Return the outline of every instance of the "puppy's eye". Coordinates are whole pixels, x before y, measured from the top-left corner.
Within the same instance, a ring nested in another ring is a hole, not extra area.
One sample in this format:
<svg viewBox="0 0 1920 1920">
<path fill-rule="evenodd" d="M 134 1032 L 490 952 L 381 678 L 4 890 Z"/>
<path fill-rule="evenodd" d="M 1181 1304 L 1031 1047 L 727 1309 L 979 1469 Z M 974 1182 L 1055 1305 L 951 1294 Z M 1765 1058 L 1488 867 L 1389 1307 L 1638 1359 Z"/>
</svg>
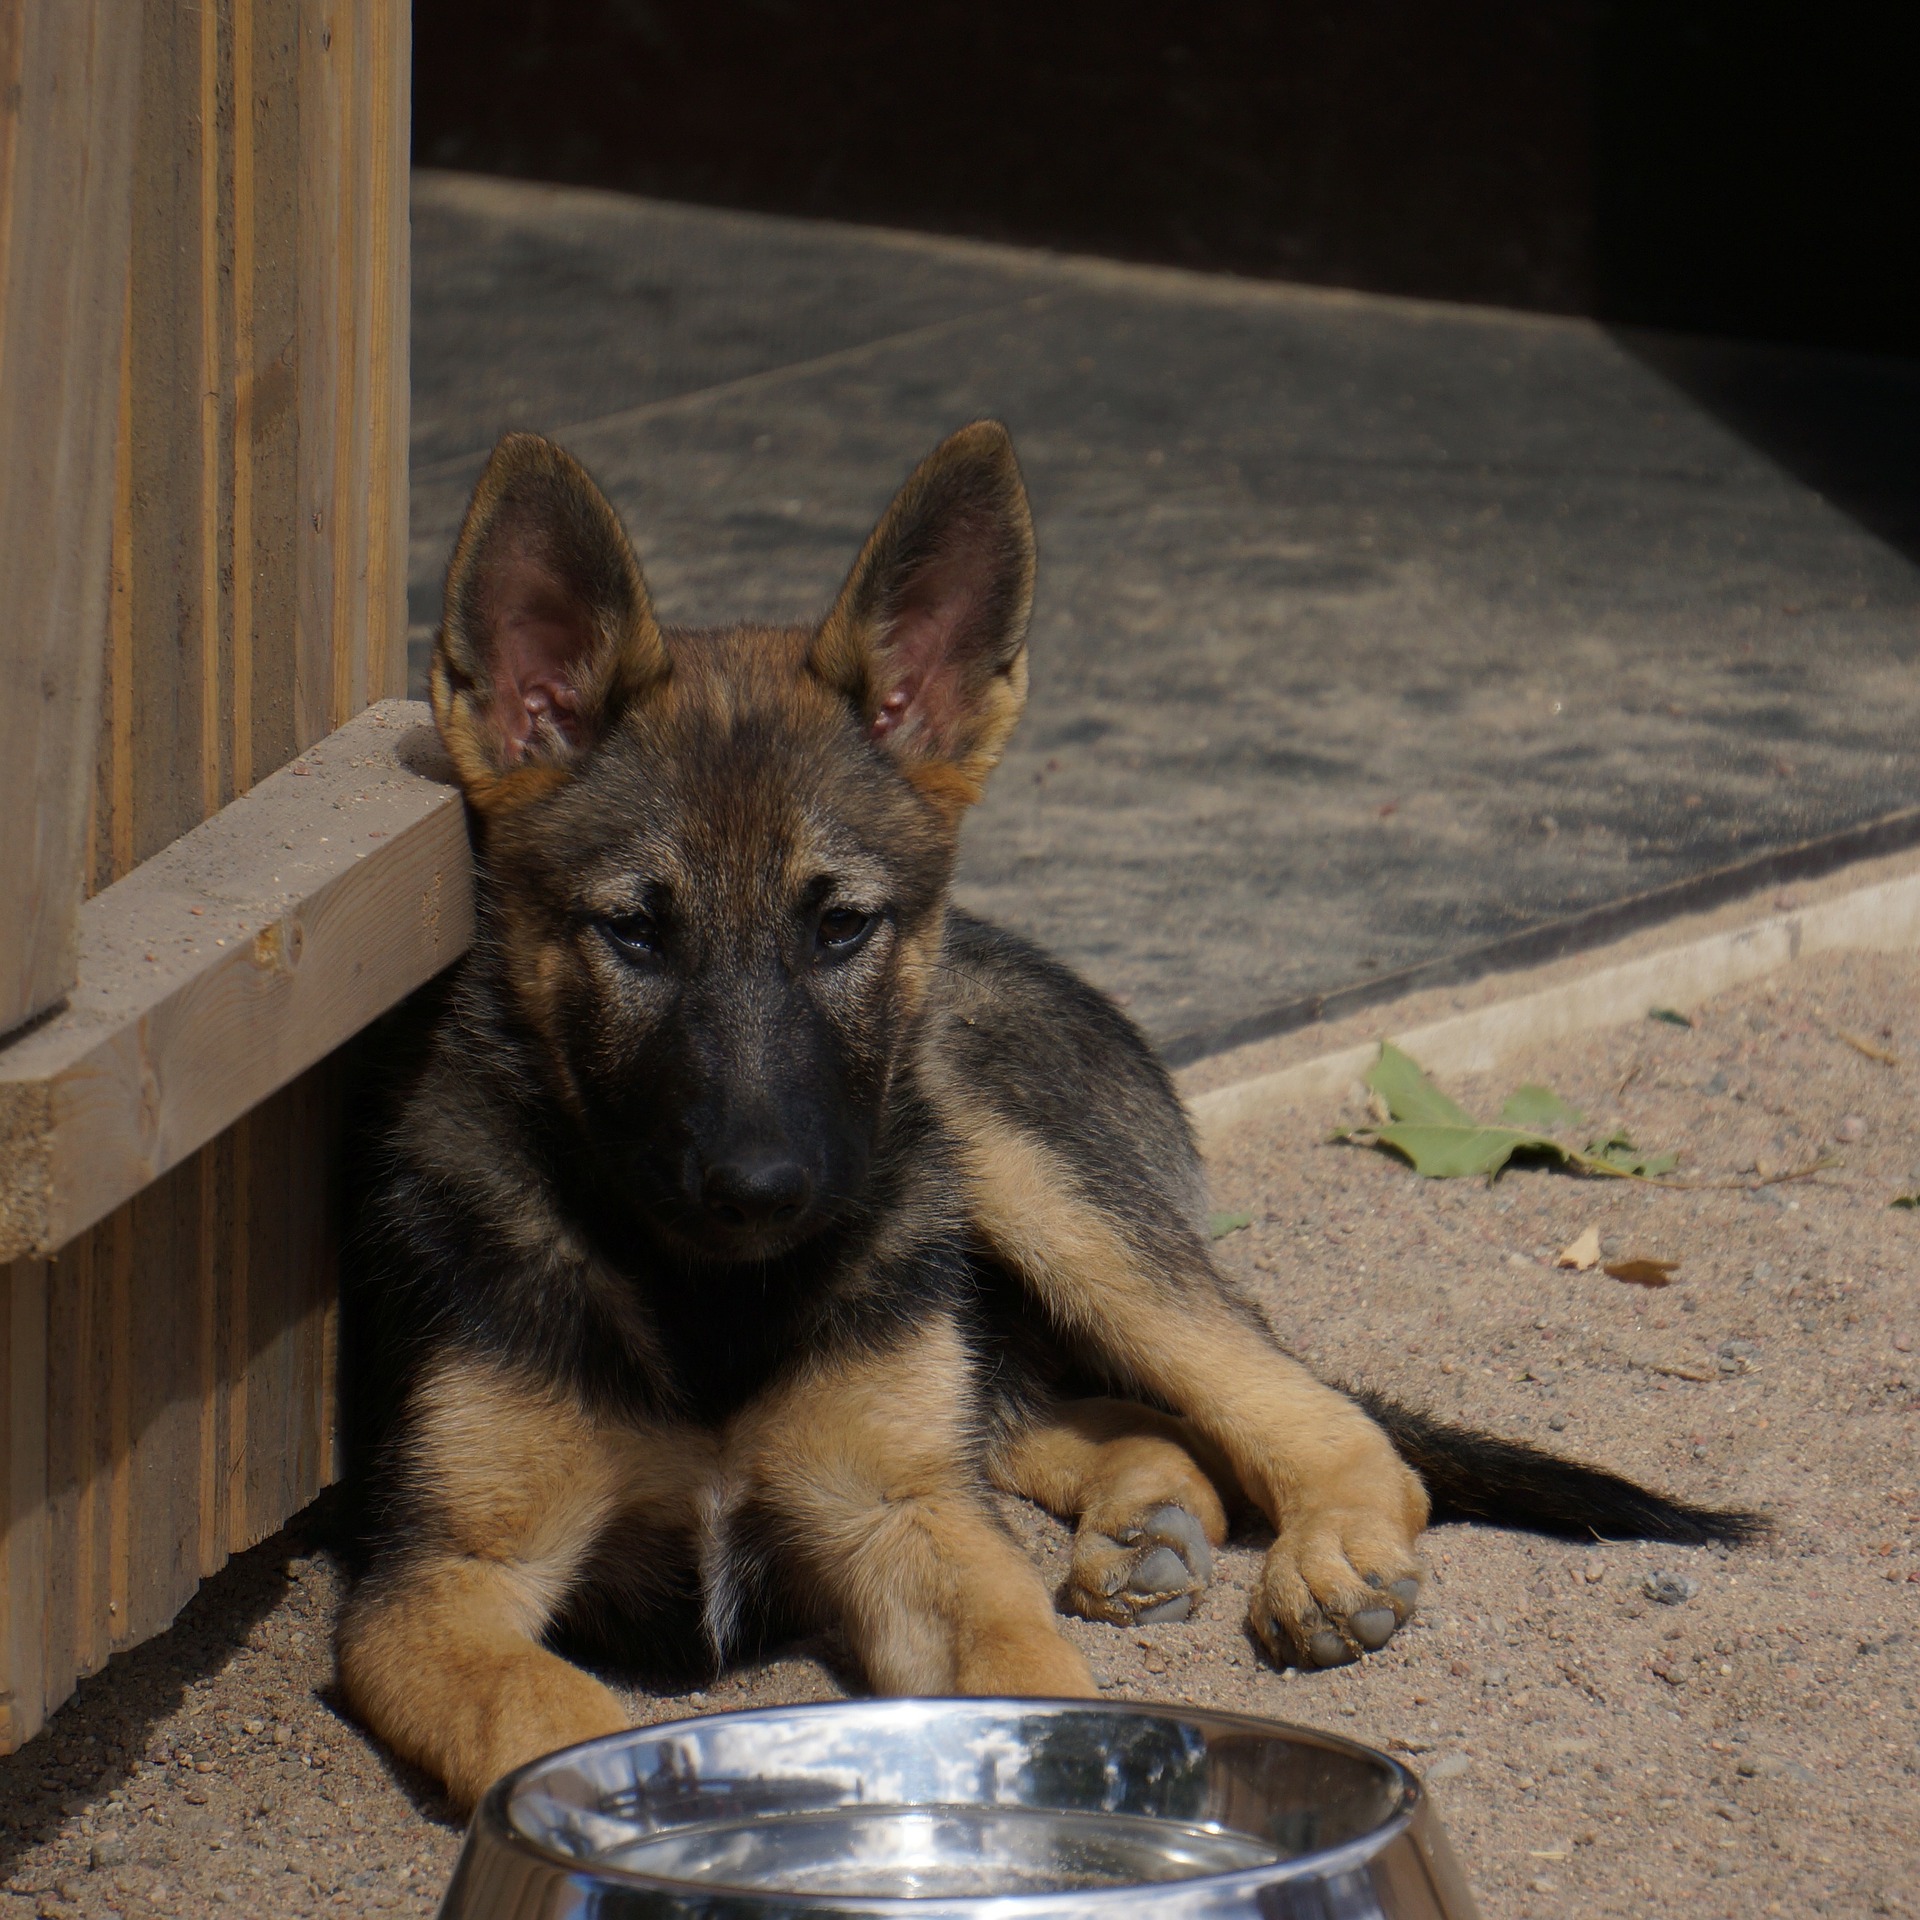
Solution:
<svg viewBox="0 0 1920 1920">
<path fill-rule="evenodd" d="M 824 956 L 842 957 L 850 953 L 864 941 L 877 919 L 876 915 L 848 907 L 833 907 L 823 912 L 817 925 L 817 946 Z"/>
<path fill-rule="evenodd" d="M 652 915 L 642 912 L 615 916 L 603 916 L 597 923 L 602 934 L 621 958 L 635 963 L 657 959 L 662 953 L 661 928 Z"/>
</svg>

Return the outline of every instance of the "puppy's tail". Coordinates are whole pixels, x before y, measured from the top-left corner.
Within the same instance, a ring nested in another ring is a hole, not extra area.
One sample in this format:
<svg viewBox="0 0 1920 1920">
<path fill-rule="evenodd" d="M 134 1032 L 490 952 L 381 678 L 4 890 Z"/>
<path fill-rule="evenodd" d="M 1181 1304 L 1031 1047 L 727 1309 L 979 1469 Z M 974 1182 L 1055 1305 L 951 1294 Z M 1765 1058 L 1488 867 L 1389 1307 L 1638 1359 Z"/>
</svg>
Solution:
<svg viewBox="0 0 1920 1920">
<path fill-rule="evenodd" d="M 1569 1538 L 1614 1540 L 1639 1539 L 1685 1544 L 1738 1544 L 1764 1535 L 1771 1525 L 1764 1514 L 1742 1509 L 1717 1509 L 1669 1498 L 1604 1469 L 1568 1460 L 1531 1446 L 1442 1422 L 1364 1389 L 1346 1389 L 1388 1435 L 1428 1488 L 1435 1520 L 1473 1520 Z"/>
</svg>

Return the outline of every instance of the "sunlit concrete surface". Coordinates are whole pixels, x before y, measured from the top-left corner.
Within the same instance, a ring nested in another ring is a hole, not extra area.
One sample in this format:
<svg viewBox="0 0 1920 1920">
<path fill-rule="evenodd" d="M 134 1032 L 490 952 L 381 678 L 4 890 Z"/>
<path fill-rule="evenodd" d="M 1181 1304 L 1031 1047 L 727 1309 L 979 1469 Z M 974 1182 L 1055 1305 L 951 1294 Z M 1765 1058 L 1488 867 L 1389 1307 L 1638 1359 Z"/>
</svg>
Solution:
<svg viewBox="0 0 1920 1920">
<path fill-rule="evenodd" d="M 664 619 L 801 618 L 819 611 L 899 479 L 944 432 L 986 413 L 1011 425 L 1033 497 L 1041 554 L 1030 713 L 966 839 L 962 897 L 1057 949 L 1183 1050 L 1262 1010 L 1436 959 L 1920 803 L 1920 570 L 1655 372 L 1647 356 L 1589 323 L 1295 289 L 446 174 L 416 177 L 412 599 L 416 646 L 431 632 L 446 553 L 486 447 L 508 427 L 557 433 L 629 515 Z"/>
</svg>

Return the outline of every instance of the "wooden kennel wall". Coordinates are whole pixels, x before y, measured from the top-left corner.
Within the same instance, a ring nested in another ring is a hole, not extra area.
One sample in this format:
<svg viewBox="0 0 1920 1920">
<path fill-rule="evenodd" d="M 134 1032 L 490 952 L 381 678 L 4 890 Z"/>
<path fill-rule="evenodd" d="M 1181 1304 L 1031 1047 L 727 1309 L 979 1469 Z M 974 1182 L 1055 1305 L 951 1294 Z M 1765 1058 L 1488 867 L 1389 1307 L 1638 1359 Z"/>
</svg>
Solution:
<svg viewBox="0 0 1920 1920">
<path fill-rule="evenodd" d="M 408 5 L 391 0 L 0 0 L 0 607 L 0 834 L 0 1160 L 0 1752 L 18 1745 L 108 1654 L 165 1628 L 205 1576 L 280 1525 L 332 1475 L 332 1141 L 339 1075 L 327 1051 L 456 953 L 465 939 L 464 848 L 449 795 L 390 764 L 413 709 L 361 710 L 405 688 Z M 349 847 L 352 811 L 372 789 L 388 825 Z"/>
</svg>

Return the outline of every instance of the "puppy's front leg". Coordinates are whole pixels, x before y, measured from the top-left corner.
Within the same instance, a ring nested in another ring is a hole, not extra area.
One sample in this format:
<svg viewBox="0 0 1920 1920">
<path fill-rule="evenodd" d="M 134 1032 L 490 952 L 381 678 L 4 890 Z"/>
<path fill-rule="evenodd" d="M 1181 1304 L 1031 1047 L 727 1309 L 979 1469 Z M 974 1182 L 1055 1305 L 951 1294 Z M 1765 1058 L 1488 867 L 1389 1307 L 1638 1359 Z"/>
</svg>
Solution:
<svg viewBox="0 0 1920 1920">
<path fill-rule="evenodd" d="M 956 1326 L 941 1318 L 884 1349 L 823 1359 L 742 1414 L 728 1436 L 724 1466 L 735 1524 L 776 1540 L 783 1572 L 820 1613 L 842 1624 L 870 1683 L 881 1693 L 1089 1696 L 1097 1692 L 1085 1663 L 1060 1635 L 1048 1594 L 1038 1574 L 987 1506 L 973 1429 L 969 1356 Z M 715 1573 L 725 1579 L 724 1543 Z"/>
<path fill-rule="evenodd" d="M 612 1517 L 639 1507 L 665 1524 L 690 1528 L 703 1481 L 698 1436 L 647 1433 L 598 1423 L 565 1397 L 487 1366 L 466 1361 L 443 1368 L 419 1389 L 394 1481 L 398 1501 L 373 1565 L 348 1601 L 335 1637 L 340 1684 L 353 1709 L 395 1752 L 441 1779 L 455 1803 L 468 1809 L 499 1776 L 534 1757 L 629 1724 L 621 1704 L 604 1685 L 539 1644 Z"/>
<path fill-rule="evenodd" d="M 1166 1208 L 1125 1218 L 1085 1197 L 1070 1170 L 1042 1142 L 981 1109 L 958 1112 L 972 1213 L 980 1230 L 1072 1342 L 1096 1354 L 1113 1375 L 1173 1407 L 1224 1455 L 1241 1487 L 1272 1521 L 1277 1536 L 1249 1610 L 1250 1625 L 1273 1656 L 1312 1666 L 1336 1665 L 1384 1644 L 1413 1612 L 1422 1576 L 1416 1543 L 1430 1512 L 1425 1489 L 1384 1432 L 1355 1403 L 1312 1378 L 1225 1289 L 1202 1241 L 1189 1225 Z"/>
</svg>

